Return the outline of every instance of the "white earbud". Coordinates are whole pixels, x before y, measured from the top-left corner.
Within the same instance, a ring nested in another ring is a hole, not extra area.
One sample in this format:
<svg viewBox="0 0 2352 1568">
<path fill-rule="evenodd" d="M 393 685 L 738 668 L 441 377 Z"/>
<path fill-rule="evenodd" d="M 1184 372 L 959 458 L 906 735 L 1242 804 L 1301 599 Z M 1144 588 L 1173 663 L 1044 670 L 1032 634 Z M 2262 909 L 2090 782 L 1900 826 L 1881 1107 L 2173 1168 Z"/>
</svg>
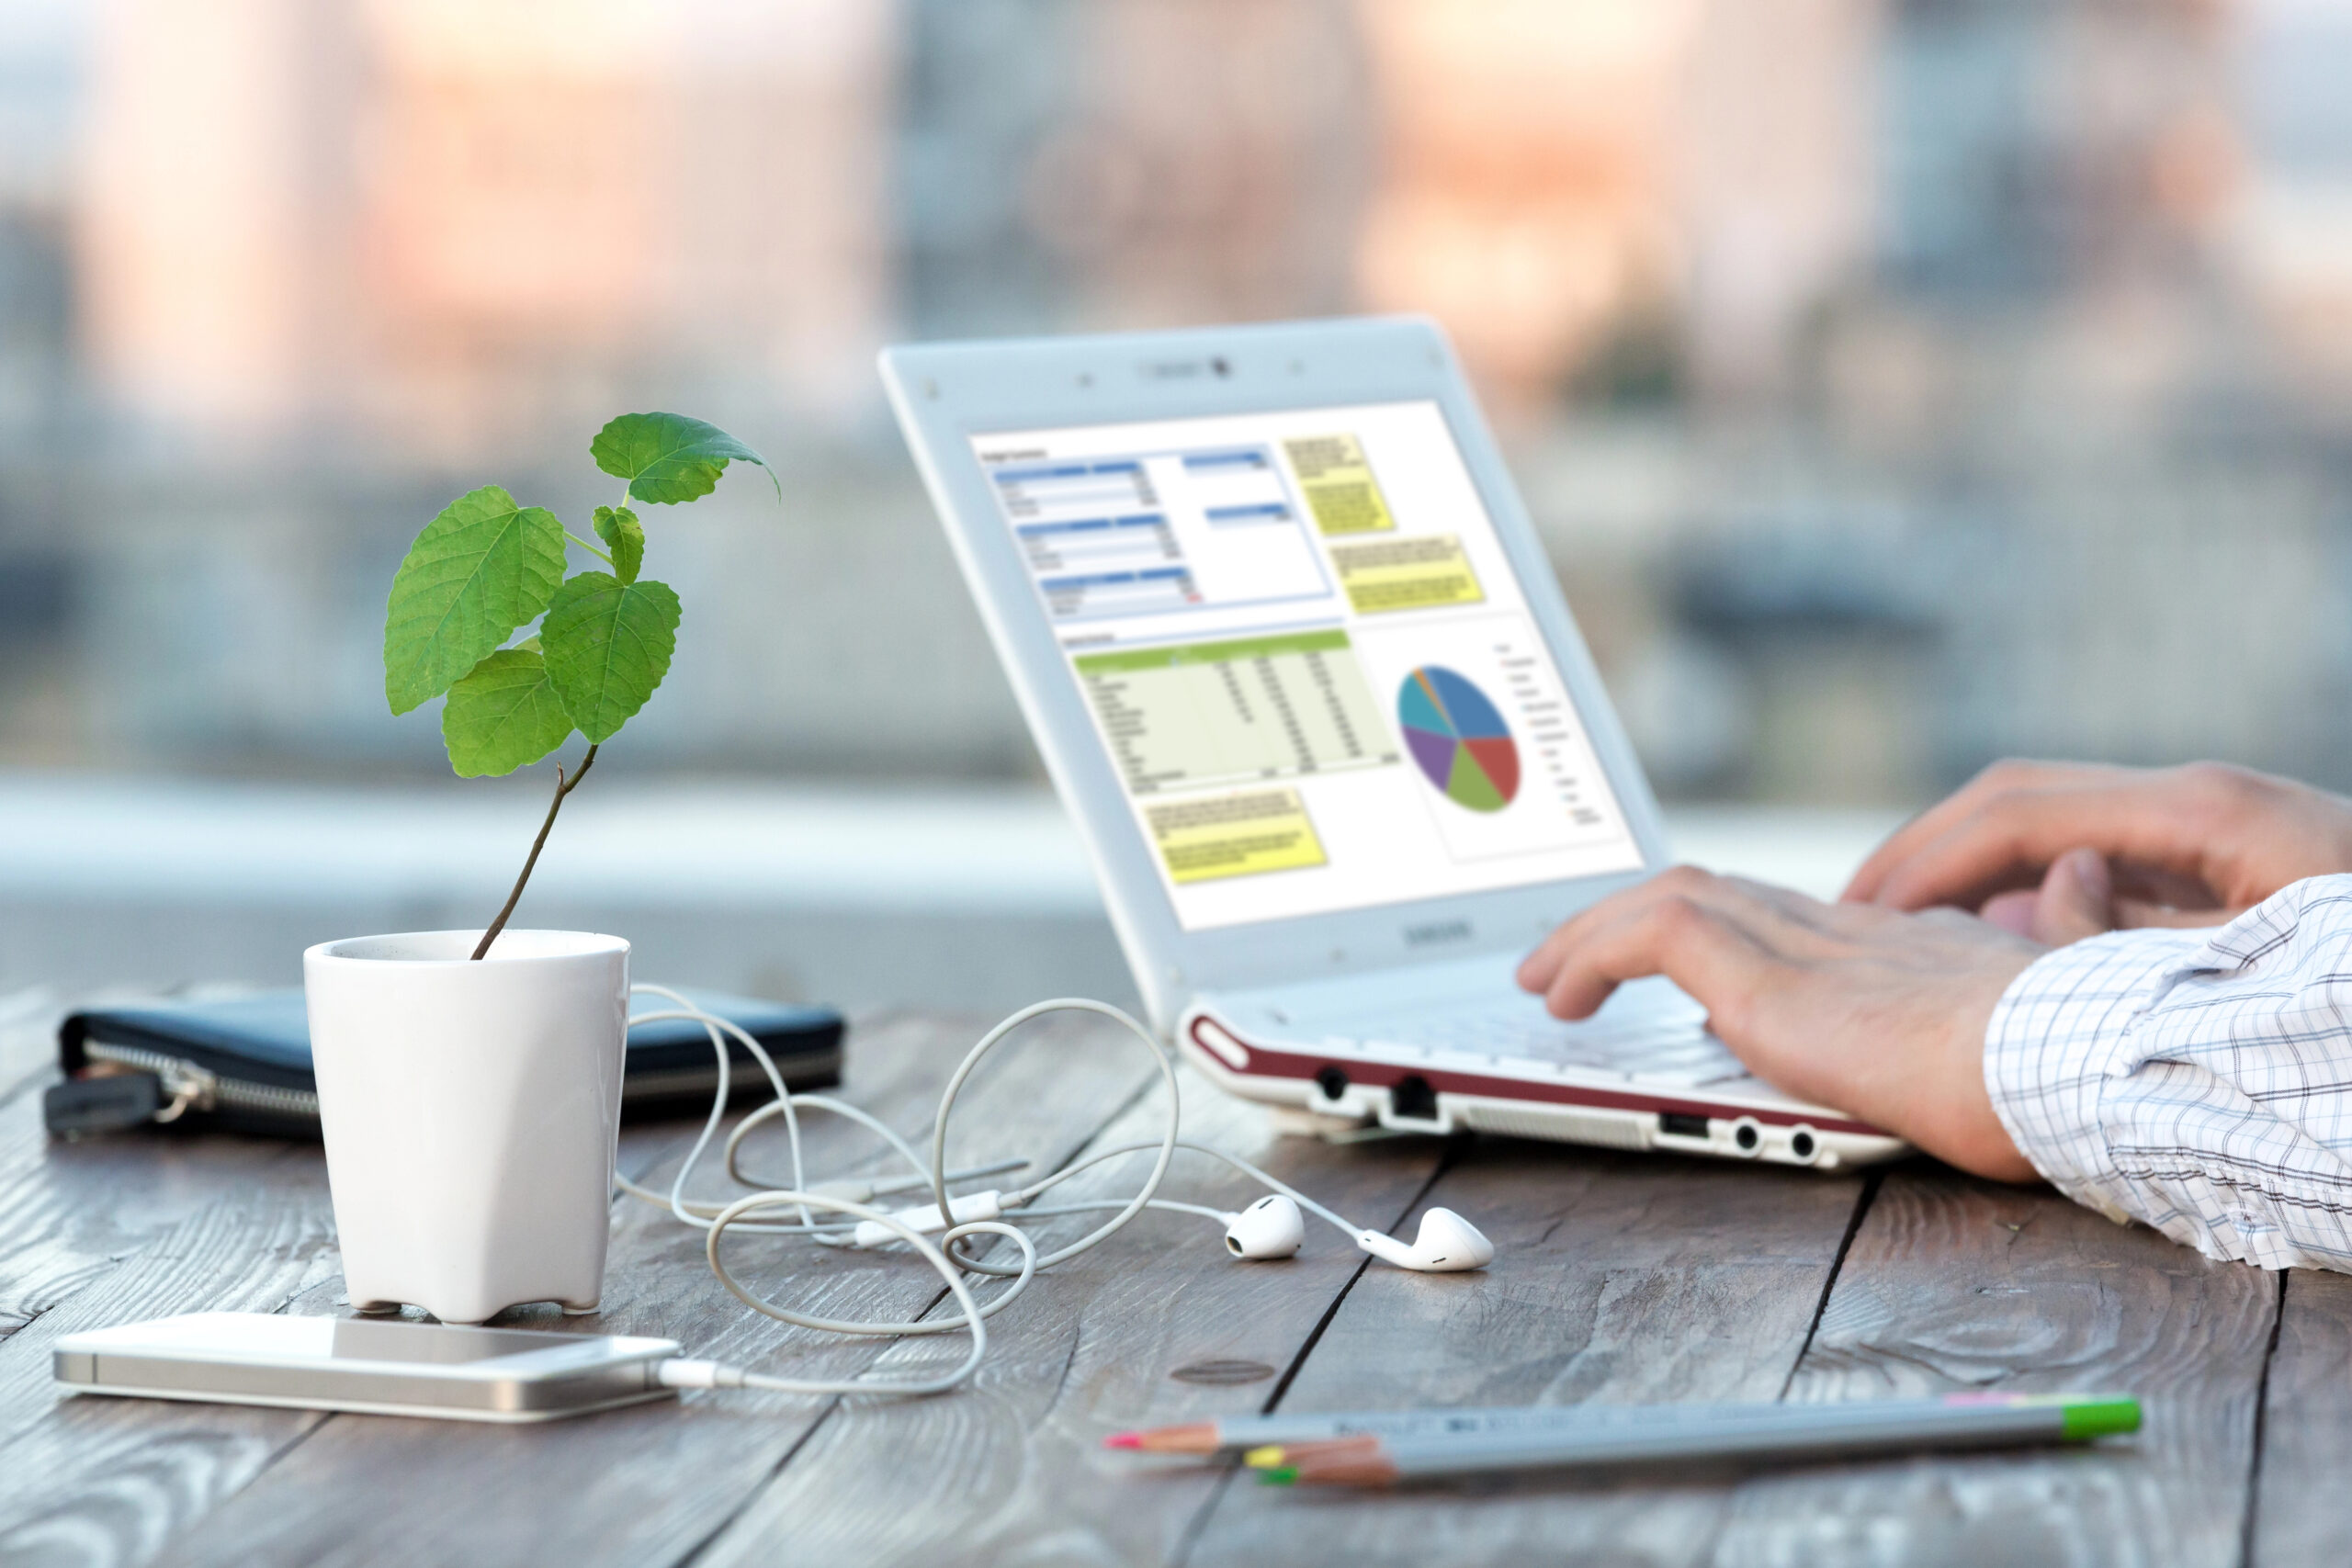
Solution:
<svg viewBox="0 0 2352 1568">
<path fill-rule="evenodd" d="M 1405 1269 L 1428 1272 L 1468 1270 L 1483 1267 L 1494 1258 L 1494 1246 L 1471 1223 L 1448 1208 L 1433 1207 L 1425 1213 L 1414 1242 L 1409 1246 L 1390 1236 L 1373 1231 L 1358 1232 L 1356 1239 L 1363 1250 Z"/>
<path fill-rule="evenodd" d="M 1224 1241 L 1233 1256 L 1250 1260 L 1290 1257 L 1299 1252 L 1304 1241 L 1303 1215 L 1298 1204 L 1289 1197 L 1276 1193 L 1261 1198 L 1239 1213 L 1224 1214 L 1227 1226 Z"/>
</svg>

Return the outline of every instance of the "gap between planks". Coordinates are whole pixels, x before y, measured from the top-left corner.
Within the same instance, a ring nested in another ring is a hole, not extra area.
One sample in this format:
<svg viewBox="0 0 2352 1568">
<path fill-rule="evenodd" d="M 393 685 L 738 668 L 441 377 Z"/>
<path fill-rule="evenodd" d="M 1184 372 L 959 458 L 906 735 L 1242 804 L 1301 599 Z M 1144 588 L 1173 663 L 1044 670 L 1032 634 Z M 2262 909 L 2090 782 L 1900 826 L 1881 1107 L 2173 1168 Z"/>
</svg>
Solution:
<svg viewBox="0 0 2352 1568">
<path fill-rule="evenodd" d="M 1883 1168 L 1872 1168 L 1868 1171 L 1847 1225 L 1824 1280 L 1822 1289 L 1802 1342 L 1775 1398 L 1775 1403 L 1784 1403 L 1814 1343 L 1840 1276 L 1857 1237 L 1885 1179 Z"/>
<path fill-rule="evenodd" d="M 1368 1256 L 1351 1272 L 1284 1369 L 1275 1387 L 1261 1407 L 1260 1415 L 1271 1415 L 1276 1410 L 1373 1261 Z M 1226 1494 L 1239 1477 L 1237 1470 L 1222 1474 L 1185 1527 L 1170 1561 L 1170 1568 L 1183 1568 Z M 1425 1202 L 1447 1172 L 1457 1163 L 1464 1139 L 1452 1139 L 1437 1168 L 1387 1228 L 1392 1234 L 1420 1205 Z"/>
<path fill-rule="evenodd" d="M 2239 1568 L 2252 1568 L 2256 1556 L 2272 1373 L 2277 1362 L 2281 1335 L 2284 1326 L 2290 1270 L 2276 1270 L 2277 1294 L 2272 1325 L 2257 1383 L 2240 1540 Z"/>
<path fill-rule="evenodd" d="M 676 1568 L 689 1568 L 705 1558 L 711 1549 L 809 1447 L 811 1443 L 837 1416 L 842 1405 L 842 1395 L 827 1395 L 818 1413 L 780 1456 L 759 1484 L 746 1491 L 676 1562 Z M 1157 1073 L 1142 1081 L 1053 1168 L 1057 1172 L 1081 1157 L 1123 1117 L 1162 1086 Z M 948 1299 L 949 1293 L 943 1285 L 921 1312 L 910 1314 L 913 1321 L 927 1319 Z M 877 1357 L 900 1339 L 878 1341 Z"/>
</svg>

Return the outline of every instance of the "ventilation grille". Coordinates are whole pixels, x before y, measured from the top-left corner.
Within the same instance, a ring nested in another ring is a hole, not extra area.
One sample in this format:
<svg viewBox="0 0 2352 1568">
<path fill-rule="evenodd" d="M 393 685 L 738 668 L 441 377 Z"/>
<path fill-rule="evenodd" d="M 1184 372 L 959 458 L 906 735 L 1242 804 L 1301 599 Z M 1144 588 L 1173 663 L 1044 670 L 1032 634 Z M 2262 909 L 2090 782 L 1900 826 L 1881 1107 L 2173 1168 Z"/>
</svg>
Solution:
<svg viewBox="0 0 2352 1568">
<path fill-rule="evenodd" d="M 1469 1126 L 1479 1131 L 1532 1138 L 1639 1150 L 1649 1145 L 1641 1112 L 1608 1113 L 1563 1107 L 1556 1110 L 1488 1103 L 1455 1104 L 1456 1115 Z"/>
</svg>

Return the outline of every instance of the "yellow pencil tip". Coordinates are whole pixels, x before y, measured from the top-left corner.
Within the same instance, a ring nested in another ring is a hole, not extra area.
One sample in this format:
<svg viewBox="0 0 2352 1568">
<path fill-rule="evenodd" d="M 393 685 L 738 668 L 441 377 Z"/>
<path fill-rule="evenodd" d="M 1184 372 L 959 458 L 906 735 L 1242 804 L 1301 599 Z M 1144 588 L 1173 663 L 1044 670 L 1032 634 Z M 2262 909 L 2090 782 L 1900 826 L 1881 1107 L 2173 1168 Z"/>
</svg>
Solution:
<svg viewBox="0 0 2352 1568">
<path fill-rule="evenodd" d="M 1276 1468 L 1282 1464 L 1285 1449 L 1277 1445 L 1270 1445 L 1250 1450 L 1244 1455 L 1244 1462 L 1250 1468 L 1262 1470 Z"/>
</svg>

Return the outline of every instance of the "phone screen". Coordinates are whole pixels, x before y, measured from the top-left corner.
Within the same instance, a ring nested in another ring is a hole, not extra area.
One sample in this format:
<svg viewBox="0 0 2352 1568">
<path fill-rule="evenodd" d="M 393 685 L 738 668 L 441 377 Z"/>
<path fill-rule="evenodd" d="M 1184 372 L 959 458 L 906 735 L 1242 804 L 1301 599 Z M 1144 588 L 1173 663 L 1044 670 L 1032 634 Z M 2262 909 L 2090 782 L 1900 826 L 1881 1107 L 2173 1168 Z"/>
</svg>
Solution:
<svg viewBox="0 0 2352 1568">
<path fill-rule="evenodd" d="M 575 1345 L 584 1349 L 599 1343 L 594 1338 L 531 1332 L 388 1321 L 221 1313 L 196 1314 L 112 1331 L 125 1341 L 107 1348 L 119 1353 L 219 1357 L 271 1360 L 358 1361 L 422 1364 L 461 1364 Z"/>
</svg>

